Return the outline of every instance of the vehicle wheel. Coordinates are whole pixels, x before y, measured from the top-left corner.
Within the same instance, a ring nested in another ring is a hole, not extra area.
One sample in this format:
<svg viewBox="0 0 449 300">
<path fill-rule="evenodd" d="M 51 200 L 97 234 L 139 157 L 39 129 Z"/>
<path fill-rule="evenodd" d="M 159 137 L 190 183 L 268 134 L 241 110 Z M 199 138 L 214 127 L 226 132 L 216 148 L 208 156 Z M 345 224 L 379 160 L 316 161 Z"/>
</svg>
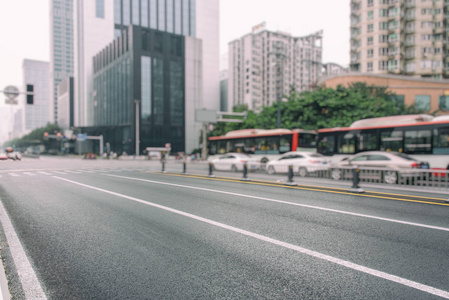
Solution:
<svg viewBox="0 0 449 300">
<path fill-rule="evenodd" d="M 342 170 L 338 169 L 332 169 L 331 174 L 332 179 L 337 180 L 343 179 L 342 178 Z"/>
<path fill-rule="evenodd" d="M 270 160 L 268 158 L 264 157 L 261 159 L 261 163 L 266 163 Z"/>
<path fill-rule="evenodd" d="M 271 175 L 275 174 L 275 170 L 273 166 L 269 166 L 267 170 L 267 172 L 270 176 Z"/>
<path fill-rule="evenodd" d="M 234 172 L 238 172 L 238 170 L 236 166 L 237 165 L 232 165 L 231 167 L 231 171 Z"/>
<path fill-rule="evenodd" d="M 299 167 L 298 175 L 301 177 L 306 177 L 308 173 L 306 168 L 305 167 L 301 167 L 300 169 Z"/>
<path fill-rule="evenodd" d="M 398 173 L 394 171 L 385 171 L 383 177 L 385 183 L 390 184 L 396 184 L 398 181 Z"/>
</svg>

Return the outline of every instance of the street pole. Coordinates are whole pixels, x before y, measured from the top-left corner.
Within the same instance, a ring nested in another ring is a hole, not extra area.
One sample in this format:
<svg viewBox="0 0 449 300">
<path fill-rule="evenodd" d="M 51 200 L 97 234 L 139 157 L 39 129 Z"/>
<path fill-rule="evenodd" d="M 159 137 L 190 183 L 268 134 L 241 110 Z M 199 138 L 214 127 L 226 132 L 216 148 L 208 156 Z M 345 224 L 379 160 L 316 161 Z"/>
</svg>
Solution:
<svg viewBox="0 0 449 300">
<path fill-rule="evenodd" d="M 136 157 L 139 156 L 140 140 L 140 123 L 139 125 L 140 118 L 139 105 L 140 101 L 138 100 L 134 100 L 135 104 L 136 117 L 135 140 L 135 155 Z"/>
</svg>

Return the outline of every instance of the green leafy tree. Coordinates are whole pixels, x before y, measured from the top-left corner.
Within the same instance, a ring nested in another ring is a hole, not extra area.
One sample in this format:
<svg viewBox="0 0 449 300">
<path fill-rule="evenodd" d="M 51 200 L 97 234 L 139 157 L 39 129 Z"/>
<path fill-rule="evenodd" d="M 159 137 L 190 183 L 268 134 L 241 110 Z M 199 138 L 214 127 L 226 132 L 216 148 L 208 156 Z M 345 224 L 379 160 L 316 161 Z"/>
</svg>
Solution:
<svg viewBox="0 0 449 300">
<path fill-rule="evenodd" d="M 423 111 L 419 111 L 412 107 L 405 107 L 397 102 L 394 94 L 388 91 L 387 87 L 368 85 L 363 82 L 351 83 L 348 87 L 338 86 L 334 89 L 321 87 L 317 88 L 312 91 L 299 93 L 292 87 L 290 93 L 286 98 L 288 100 L 281 102 L 281 128 L 293 129 L 298 128 L 313 130 L 322 128 L 343 127 L 349 126 L 353 122 L 360 119 L 397 115 L 419 113 L 423 113 Z M 211 135 L 222 135 L 231 130 L 250 128 L 257 128 L 272 129 L 277 127 L 277 101 L 270 106 L 264 107 L 258 114 L 249 110 L 247 119 L 242 123 L 225 123 L 217 125 Z M 239 107 L 235 109 L 242 109 L 245 107 Z"/>
<path fill-rule="evenodd" d="M 56 141 L 51 139 L 45 140 L 44 137 L 44 133 L 46 132 L 49 134 L 55 134 L 63 131 L 58 125 L 54 124 L 48 123 L 45 127 L 37 128 L 21 138 L 10 140 L 12 141 L 5 142 L 4 146 L 9 146 L 17 148 L 25 148 L 32 145 L 37 145 L 42 144 L 48 149 L 57 147 Z"/>
</svg>

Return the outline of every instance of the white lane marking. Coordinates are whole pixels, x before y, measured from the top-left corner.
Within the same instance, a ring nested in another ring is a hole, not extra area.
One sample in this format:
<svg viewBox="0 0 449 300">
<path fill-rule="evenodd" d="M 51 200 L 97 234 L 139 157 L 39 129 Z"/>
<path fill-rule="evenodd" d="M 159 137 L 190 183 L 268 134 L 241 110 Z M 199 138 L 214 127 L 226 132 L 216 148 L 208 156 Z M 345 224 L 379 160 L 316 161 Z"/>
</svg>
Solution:
<svg viewBox="0 0 449 300">
<path fill-rule="evenodd" d="M 47 299 L 47 298 L 27 257 L 25 253 L 18 237 L 15 232 L 11 222 L 5 209 L 0 198 L 0 220 L 2 224 L 10 250 L 14 263 L 16 267 L 19 278 L 25 295 L 25 299 Z"/>
<path fill-rule="evenodd" d="M 367 218 L 384 221 L 407 225 L 449 232 L 449 228 L 447 228 L 429 225 L 417 223 L 398 220 L 363 214 L 355 213 L 352 212 L 333 209 L 315 206 L 291 202 L 250 195 L 210 189 L 176 184 L 169 183 L 150 180 L 117 175 L 107 174 L 103 175 L 108 176 L 126 179 L 147 182 L 157 184 L 166 185 L 197 190 L 199 190 L 223 194 L 260 200 L 278 203 L 307 208 L 331 212 L 359 217 Z"/>
<path fill-rule="evenodd" d="M 70 170 L 63 170 L 66 172 L 77 174 L 81 174 L 81 172 L 78 172 Z"/>
<path fill-rule="evenodd" d="M 52 171 L 57 174 L 61 174 L 65 175 L 68 173 L 57 171 Z"/>
<path fill-rule="evenodd" d="M 43 172 L 38 172 L 39 174 L 48 175 L 53 175 L 51 173 Z"/>
<path fill-rule="evenodd" d="M 18 177 L 21 176 L 15 173 L 7 173 L 11 176 L 14 177 Z"/>
<path fill-rule="evenodd" d="M 74 181 L 59 177 L 54 176 L 52 177 L 81 186 L 109 194 L 143 204 L 167 211 L 218 227 L 247 236 L 286 248 L 320 259 L 346 267 L 350 269 L 354 270 L 387 280 L 444 298 L 449 299 L 449 292 L 426 285 L 397 276 L 380 271 L 360 265 L 334 257 L 288 243 L 232 226 L 178 210 L 140 199 L 122 194 L 99 188 Z"/>
<path fill-rule="evenodd" d="M 29 176 L 36 176 L 36 174 L 29 172 L 25 172 L 23 173 Z"/>
</svg>

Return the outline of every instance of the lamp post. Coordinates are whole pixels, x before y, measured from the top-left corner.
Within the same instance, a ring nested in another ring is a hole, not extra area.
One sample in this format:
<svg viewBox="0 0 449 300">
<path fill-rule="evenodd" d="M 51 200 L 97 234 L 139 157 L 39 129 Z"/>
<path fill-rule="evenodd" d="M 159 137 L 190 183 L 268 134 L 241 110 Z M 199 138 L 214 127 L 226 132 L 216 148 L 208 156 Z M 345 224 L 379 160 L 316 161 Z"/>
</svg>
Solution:
<svg viewBox="0 0 449 300">
<path fill-rule="evenodd" d="M 277 67 L 276 70 L 276 85 L 277 107 L 277 128 L 281 128 L 281 103 L 283 91 L 284 80 L 284 59 L 286 59 L 286 54 L 282 53 L 283 47 L 282 43 L 276 47 L 276 51 L 274 52 L 270 52 L 268 53 L 268 57 L 269 59 L 270 55 L 275 55 L 276 59 L 276 62 L 272 65 Z"/>
<path fill-rule="evenodd" d="M 140 105 L 140 100 L 136 99 L 134 100 L 135 106 L 135 124 L 136 122 L 135 129 L 135 155 L 136 157 L 139 156 L 140 144 L 140 109 L 139 111 Z"/>
</svg>

